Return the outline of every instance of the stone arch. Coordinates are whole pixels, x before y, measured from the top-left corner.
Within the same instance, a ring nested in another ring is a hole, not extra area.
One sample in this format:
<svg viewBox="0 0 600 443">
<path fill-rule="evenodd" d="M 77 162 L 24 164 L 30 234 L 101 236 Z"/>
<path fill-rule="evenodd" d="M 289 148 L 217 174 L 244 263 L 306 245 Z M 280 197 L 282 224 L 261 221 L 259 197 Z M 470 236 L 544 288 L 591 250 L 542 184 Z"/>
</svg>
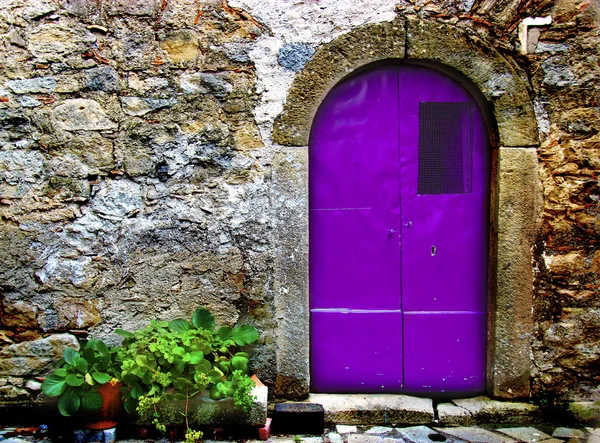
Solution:
<svg viewBox="0 0 600 443">
<path fill-rule="evenodd" d="M 293 397 L 307 394 L 310 386 L 308 288 L 308 143 L 313 118 L 321 102 L 334 85 L 353 72 L 370 64 L 391 60 L 433 63 L 451 68 L 466 78 L 478 89 L 491 108 L 496 140 L 493 158 L 491 206 L 487 383 L 487 394 L 496 398 L 524 398 L 530 393 L 533 277 L 532 251 L 541 204 L 541 190 L 536 149 L 539 143 L 535 114 L 524 77 L 517 66 L 481 39 L 453 26 L 411 17 L 399 18 L 392 22 L 366 25 L 341 36 L 319 48 L 313 57 L 295 77 L 282 112 L 274 122 L 273 141 L 281 146 L 275 160 L 274 179 L 275 207 L 278 223 L 275 289 L 275 308 L 279 324 L 275 395 Z"/>
</svg>

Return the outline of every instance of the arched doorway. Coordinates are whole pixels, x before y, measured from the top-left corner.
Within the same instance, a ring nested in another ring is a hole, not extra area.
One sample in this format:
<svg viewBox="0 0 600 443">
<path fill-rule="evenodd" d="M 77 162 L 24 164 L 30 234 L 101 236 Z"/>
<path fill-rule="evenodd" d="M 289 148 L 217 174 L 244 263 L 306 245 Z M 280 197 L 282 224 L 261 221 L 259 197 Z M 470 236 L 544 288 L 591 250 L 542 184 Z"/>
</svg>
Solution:
<svg viewBox="0 0 600 443">
<path fill-rule="evenodd" d="M 309 136 L 316 112 L 329 92 L 343 79 L 366 66 L 389 61 L 431 63 L 454 70 L 474 84 L 491 110 L 491 127 L 496 128 L 491 163 L 489 276 L 488 280 L 487 323 L 486 394 L 495 398 L 510 399 L 527 397 L 530 392 L 533 282 L 532 249 L 537 233 L 541 208 L 541 189 L 536 148 L 539 143 L 535 116 L 525 76 L 516 63 L 497 51 L 493 43 L 473 36 L 461 28 L 427 19 L 400 16 L 394 21 L 361 26 L 321 46 L 304 68 L 294 78 L 281 113 L 274 122 L 273 137 L 274 148 L 272 202 L 275 213 L 274 240 L 274 315 L 278 323 L 275 339 L 276 353 L 276 375 L 274 391 L 278 396 L 292 398 L 305 396 L 311 391 L 310 352 L 313 345 L 310 339 L 309 270 L 309 204 L 308 200 Z"/>
<path fill-rule="evenodd" d="M 379 65 L 359 72 L 337 84 L 323 101 L 313 123 L 309 148 L 310 179 L 309 183 L 311 351 L 311 391 L 334 392 L 482 393 L 485 389 L 487 276 L 490 157 L 487 128 L 476 100 L 458 81 L 436 69 L 412 64 Z"/>
</svg>

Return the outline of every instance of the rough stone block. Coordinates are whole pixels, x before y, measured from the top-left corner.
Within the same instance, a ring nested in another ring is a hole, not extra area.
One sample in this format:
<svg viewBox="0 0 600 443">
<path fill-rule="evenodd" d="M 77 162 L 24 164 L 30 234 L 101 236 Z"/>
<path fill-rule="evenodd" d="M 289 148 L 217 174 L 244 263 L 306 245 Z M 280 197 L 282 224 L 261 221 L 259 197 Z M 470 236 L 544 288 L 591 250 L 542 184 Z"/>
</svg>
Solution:
<svg viewBox="0 0 600 443">
<path fill-rule="evenodd" d="M 28 50 L 41 62 L 62 62 L 65 56 L 78 51 L 82 52 L 86 50 L 88 45 L 96 42 L 96 37 L 90 32 L 82 27 L 84 25 L 70 26 L 61 24 L 45 23 L 34 29 L 29 35 L 29 39 Z"/>
<path fill-rule="evenodd" d="M 172 34 L 160 42 L 160 47 L 166 54 L 169 60 L 175 63 L 195 61 L 200 52 L 198 36 L 193 32 L 187 30 L 183 30 Z"/>
<path fill-rule="evenodd" d="M 117 129 L 117 124 L 108 118 L 105 110 L 101 107 L 99 103 L 93 100 L 83 99 L 70 99 L 63 102 L 53 110 L 52 119 L 55 129 L 62 130 L 100 130 Z"/>
<path fill-rule="evenodd" d="M 20 94 L 40 93 L 45 94 L 53 92 L 56 87 L 57 81 L 52 77 L 37 77 L 35 78 L 20 80 L 11 80 L 6 83 L 7 87 L 15 93 Z"/>
<path fill-rule="evenodd" d="M 412 397 L 404 395 L 380 394 L 346 394 L 342 395 L 328 394 L 310 394 L 309 401 L 324 405 L 325 423 L 366 424 L 372 425 L 393 423 L 422 424 L 432 423 L 434 416 L 433 407 L 431 399 Z"/>
</svg>

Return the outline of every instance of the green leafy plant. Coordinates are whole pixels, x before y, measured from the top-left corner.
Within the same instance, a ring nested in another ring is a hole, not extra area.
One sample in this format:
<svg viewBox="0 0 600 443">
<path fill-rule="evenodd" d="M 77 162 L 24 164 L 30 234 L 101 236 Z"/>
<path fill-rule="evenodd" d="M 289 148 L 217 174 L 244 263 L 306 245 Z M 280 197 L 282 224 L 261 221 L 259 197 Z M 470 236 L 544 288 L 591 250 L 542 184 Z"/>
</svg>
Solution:
<svg viewBox="0 0 600 443">
<path fill-rule="evenodd" d="M 255 328 L 249 325 L 242 325 L 235 328 L 223 326 L 215 330 L 215 317 L 206 309 L 200 308 L 193 313 L 191 320 L 176 319 L 169 322 L 152 320 L 148 326 L 143 329 L 132 332 L 116 330 L 124 339 L 118 357 L 121 362 L 121 376 L 124 386 L 124 407 L 129 412 L 138 414 L 143 421 L 151 421 L 164 433 L 165 427 L 161 420 L 159 403 L 163 400 L 169 401 L 176 400 L 185 402 L 186 431 L 191 431 L 187 425 L 187 406 L 190 399 L 205 390 L 209 391 L 211 398 L 215 400 L 232 397 L 236 408 L 247 412 L 253 403 L 250 392 L 255 383 L 248 377 L 248 354 L 240 349 L 258 340 L 258 334 Z M 190 436 L 198 435 L 191 432 Z"/>
<path fill-rule="evenodd" d="M 119 366 L 116 360 L 116 350 L 110 349 L 102 340 L 88 340 L 80 352 L 66 347 L 63 358 L 57 363 L 57 368 L 42 382 L 42 392 L 51 397 L 59 397 L 58 406 L 60 413 L 65 416 L 72 416 L 80 410 L 92 412 L 99 410 L 102 406 L 102 398 L 97 389 L 102 385 L 110 382 L 115 385 L 118 381 Z"/>
</svg>

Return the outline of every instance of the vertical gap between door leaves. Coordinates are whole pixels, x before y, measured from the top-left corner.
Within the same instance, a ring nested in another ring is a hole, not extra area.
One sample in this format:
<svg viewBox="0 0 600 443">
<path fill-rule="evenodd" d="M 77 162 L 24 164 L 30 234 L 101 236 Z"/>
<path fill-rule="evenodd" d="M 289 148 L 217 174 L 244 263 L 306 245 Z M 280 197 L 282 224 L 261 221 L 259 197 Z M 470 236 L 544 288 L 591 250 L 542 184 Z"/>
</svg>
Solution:
<svg viewBox="0 0 600 443">
<path fill-rule="evenodd" d="M 401 313 L 402 344 L 401 361 L 402 372 L 401 391 L 404 392 L 405 380 L 405 322 L 402 299 L 403 299 L 402 288 L 402 281 L 403 277 L 402 272 L 403 248 L 403 224 L 402 201 L 402 194 L 401 190 L 402 174 L 401 147 L 401 127 L 400 123 L 401 113 L 400 109 L 401 97 L 401 70 L 402 64 L 399 64 L 397 68 L 398 89 L 397 112 L 398 167 L 400 178 L 398 181 L 398 195 L 399 227 L 398 231 L 399 253 L 400 258 L 399 263 L 400 268 L 399 273 L 400 277 L 399 288 L 399 306 Z"/>
</svg>

